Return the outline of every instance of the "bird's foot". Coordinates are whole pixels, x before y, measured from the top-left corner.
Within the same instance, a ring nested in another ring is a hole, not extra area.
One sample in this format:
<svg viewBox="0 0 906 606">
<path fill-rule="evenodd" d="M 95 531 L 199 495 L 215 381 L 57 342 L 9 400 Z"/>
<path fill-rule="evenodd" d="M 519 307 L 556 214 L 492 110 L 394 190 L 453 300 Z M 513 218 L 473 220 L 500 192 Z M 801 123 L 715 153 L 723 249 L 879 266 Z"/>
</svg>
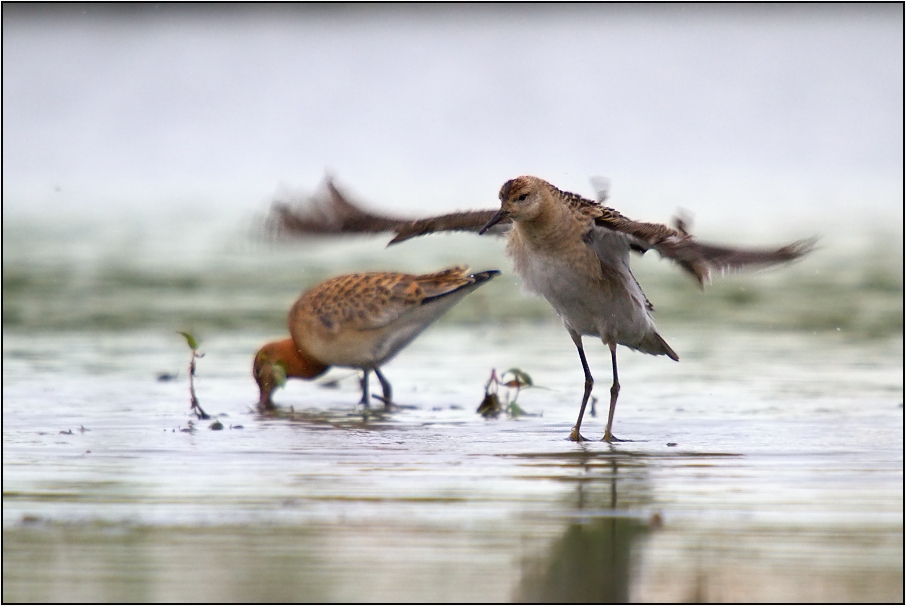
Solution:
<svg viewBox="0 0 906 606">
<path fill-rule="evenodd" d="M 273 403 L 269 401 L 259 401 L 257 408 L 257 412 L 262 414 L 273 415 L 277 412 L 277 407 Z"/>
<path fill-rule="evenodd" d="M 384 403 L 384 408 L 385 412 L 389 412 L 396 409 L 401 408 L 390 400 L 382 396 L 377 395 L 373 395 L 372 397 Z"/>
<path fill-rule="evenodd" d="M 602 441 L 610 443 L 619 442 L 625 442 L 629 440 L 620 439 L 613 435 L 608 431 L 606 431 Z"/>
<path fill-rule="evenodd" d="M 588 441 L 587 439 L 582 436 L 579 432 L 579 426 L 574 426 L 570 434 L 569 439 L 570 440 L 575 442 L 579 442 Z"/>
</svg>

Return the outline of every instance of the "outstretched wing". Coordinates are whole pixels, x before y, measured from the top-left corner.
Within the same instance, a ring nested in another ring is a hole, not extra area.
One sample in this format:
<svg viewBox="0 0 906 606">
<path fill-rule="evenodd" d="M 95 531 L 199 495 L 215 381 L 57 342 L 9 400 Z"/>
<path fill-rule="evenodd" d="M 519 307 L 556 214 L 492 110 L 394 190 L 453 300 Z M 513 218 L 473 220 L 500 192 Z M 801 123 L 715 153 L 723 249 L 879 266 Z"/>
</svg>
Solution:
<svg viewBox="0 0 906 606">
<path fill-rule="evenodd" d="M 302 202 L 290 203 L 275 200 L 266 222 L 268 230 L 277 237 L 286 237 L 308 235 L 334 235 L 376 233 L 395 233 L 391 244 L 399 243 L 413 237 L 444 231 L 458 231 L 477 232 L 495 215 L 496 210 L 470 211 L 453 213 L 416 220 L 370 212 L 353 202 L 335 186 L 329 178 L 326 182 L 326 191 L 311 196 Z M 508 220 L 488 230 L 491 234 L 505 234 L 511 226 Z"/>
<path fill-rule="evenodd" d="M 278 200 L 274 202 L 266 222 L 270 232 L 279 237 L 305 235 L 332 235 L 395 232 L 399 226 L 412 222 L 407 219 L 368 212 L 361 207 L 351 202 L 337 189 L 332 180 L 328 179 L 325 185 L 325 191 L 316 193 L 303 200 L 290 203 Z"/>
<path fill-rule="evenodd" d="M 389 244 L 395 244 L 419 236 L 444 231 L 479 232 L 490 220 L 496 214 L 497 210 L 480 210 L 476 211 L 466 211 L 442 215 L 423 219 L 413 220 L 396 228 L 396 235 Z M 486 233 L 493 233 L 497 235 L 502 235 L 508 232 L 512 226 L 512 221 L 507 218 L 488 229 Z"/>
<path fill-rule="evenodd" d="M 691 274 L 703 285 L 710 281 L 712 272 L 724 273 L 749 268 L 766 267 L 791 262 L 813 251 L 817 238 L 803 239 L 778 248 L 740 248 L 703 243 L 687 233 L 685 223 L 679 222 L 680 230 L 661 224 L 638 222 L 628 219 L 615 210 L 600 206 L 600 214 L 593 219 L 597 227 L 624 233 L 632 237 L 631 246 L 641 252 L 654 248 L 662 257 L 674 261 Z"/>
</svg>

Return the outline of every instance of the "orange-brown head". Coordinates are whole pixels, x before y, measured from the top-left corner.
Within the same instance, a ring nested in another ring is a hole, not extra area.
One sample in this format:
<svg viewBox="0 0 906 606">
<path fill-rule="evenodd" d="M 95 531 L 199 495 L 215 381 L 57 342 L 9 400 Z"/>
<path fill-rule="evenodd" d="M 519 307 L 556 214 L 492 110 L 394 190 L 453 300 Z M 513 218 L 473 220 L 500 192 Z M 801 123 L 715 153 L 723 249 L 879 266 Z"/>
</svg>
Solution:
<svg viewBox="0 0 906 606">
<path fill-rule="evenodd" d="M 537 218 L 542 213 L 546 195 L 549 195 L 550 185 L 545 181 L 536 177 L 522 176 L 506 182 L 502 187 L 499 194 L 501 205 L 500 209 L 478 233 L 483 233 L 493 225 L 508 217 L 515 221 L 531 221 Z"/>
<path fill-rule="evenodd" d="M 290 378 L 312 379 L 324 373 L 330 367 L 297 350 L 291 338 L 266 344 L 257 353 L 254 360 L 253 375 L 259 387 L 260 393 L 259 406 L 267 408 L 273 407 L 271 396 L 272 392 L 282 385 L 283 380 Z"/>
</svg>

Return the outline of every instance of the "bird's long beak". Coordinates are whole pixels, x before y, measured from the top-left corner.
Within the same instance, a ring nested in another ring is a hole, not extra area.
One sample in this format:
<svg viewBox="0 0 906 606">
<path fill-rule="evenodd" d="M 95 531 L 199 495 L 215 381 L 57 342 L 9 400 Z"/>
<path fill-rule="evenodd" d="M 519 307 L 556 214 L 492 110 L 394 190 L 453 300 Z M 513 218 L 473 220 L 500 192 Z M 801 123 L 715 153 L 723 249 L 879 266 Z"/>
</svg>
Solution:
<svg viewBox="0 0 906 606">
<path fill-rule="evenodd" d="M 496 224 L 502 220 L 508 217 L 510 213 L 501 208 L 491 218 L 479 231 L 479 235 L 483 234 L 489 229 Z"/>
</svg>

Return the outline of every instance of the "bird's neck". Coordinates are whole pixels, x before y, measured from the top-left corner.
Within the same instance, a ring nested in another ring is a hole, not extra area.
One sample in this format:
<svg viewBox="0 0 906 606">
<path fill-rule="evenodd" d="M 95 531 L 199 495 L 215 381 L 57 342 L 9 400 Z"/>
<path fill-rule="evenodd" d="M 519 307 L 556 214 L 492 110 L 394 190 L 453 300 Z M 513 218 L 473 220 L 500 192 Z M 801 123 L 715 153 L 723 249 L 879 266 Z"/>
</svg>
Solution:
<svg viewBox="0 0 906 606">
<path fill-rule="evenodd" d="M 550 198 L 542 204 L 537 215 L 530 219 L 516 221 L 514 227 L 525 244 L 533 248 L 554 250 L 567 246 L 580 239 L 586 229 L 585 222 L 580 220 L 568 206 Z"/>
<path fill-rule="evenodd" d="M 299 351 L 296 347 L 292 339 L 286 339 L 275 344 L 275 349 L 272 355 L 272 360 L 284 363 L 287 378 L 294 378 L 311 379 L 323 374 L 329 367 L 329 365 L 324 364 L 304 351 Z"/>
</svg>

